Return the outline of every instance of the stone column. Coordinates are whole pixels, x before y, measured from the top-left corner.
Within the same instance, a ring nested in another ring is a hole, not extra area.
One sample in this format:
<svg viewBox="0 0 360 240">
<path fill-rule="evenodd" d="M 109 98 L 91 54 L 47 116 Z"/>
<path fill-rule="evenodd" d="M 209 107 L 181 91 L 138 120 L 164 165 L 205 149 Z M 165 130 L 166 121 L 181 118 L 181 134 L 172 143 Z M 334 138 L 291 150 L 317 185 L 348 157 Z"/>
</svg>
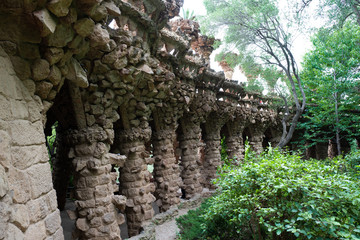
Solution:
<svg viewBox="0 0 360 240">
<path fill-rule="evenodd" d="M 210 183 L 212 182 L 210 181 L 217 177 L 216 176 L 217 167 L 221 165 L 221 152 L 220 154 L 221 145 L 220 128 L 212 128 L 206 127 L 206 134 L 204 139 L 206 144 L 205 149 L 205 161 L 203 165 L 203 172 L 202 172 L 204 180 L 204 187 L 206 187 L 210 189 L 214 189 L 214 185 Z"/>
<path fill-rule="evenodd" d="M 224 125 L 234 114 L 235 108 L 236 110 L 236 105 L 226 101 L 217 101 L 217 110 L 210 113 L 205 123 L 205 133 L 203 133 L 203 137 L 205 141 L 205 160 L 203 166 L 203 170 L 202 174 L 204 179 L 204 186 L 212 189 L 215 187 L 211 182 L 216 176 L 217 168 L 222 164 L 221 159 L 221 155 L 220 151 L 221 147 L 221 137 L 220 133 L 221 129 Z"/>
<path fill-rule="evenodd" d="M 113 134 L 112 130 L 104 130 L 100 127 L 89 127 L 78 131 L 76 130 L 71 132 L 68 137 L 69 144 L 73 146 L 70 150 L 69 157 L 73 159 L 73 164 L 75 171 L 74 176 L 75 192 L 77 212 L 76 229 L 77 227 L 77 237 L 80 239 L 121 239 L 119 226 L 123 221 L 123 217 L 119 215 L 115 205 L 120 208 L 124 208 L 124 203 L 125 199 L 121 195 L 114 196 L 113 192 L 116 191 L 116 184 L 114 187 L 114 181 L 117 177 L 111 171 L 111 162 L 108 153 Z"/>
<path fill-rule="evenodd" d="M 200 142 L 201 136 L 201 132 L 200 123 L 190 121 L 189 119 L 185 118 L 181 120 L 182 133 L 179 137 L 179 144 L 182 151 L 181 159 L 181 163 L 182 169 L 181 175 L 183 182 L 183 189 L 185 192 L 185 198 L 190 199 L 196 194 L 202 192 L 200 168 L 202 164 L 200 158 L 200 148 L 203 144 Z"/>
<path fill-rule="evenodd" d="M 229 159 L 231 159 L 242 160 L 244 157 L 244 150 L 245 152 L 244 146 L 243 137 L 239 135 L 231 135 L 226 138 L 227 150 Z"/>
<path fill-rule="evenodd" d="M 152 204 L 155 200 L 155 198 L 151 193 L 155 191 L 155 185 L 150 182 L 151 176 L 147 169 L 147 165 L 151 163 L 146 152 L 145 143 L 150 140 L 151 132 L 150 128 L 133 128 L 124 130 L 119 133 L 120 147 L 121 152 L 127 156 L 127 160 L 123 168 L 120 168 L 120 191 L 128 198 L 126 212 L 129 236 L 134 236 L 139 234 L 142 229 L 143 222 L 152 218 L 154 214 Z"/>
<path fill-rule="evenodd" d="M 254 151 L 257 153 L 261 153 L 263 150 L 263 137 L 264 139 L 263 127 L 255 126 L 257 125 L 251 125 L 253 126 L 249 127 L 251 132 L 251 136 L 249 138 L 249 143 L 253 150 Z"/>
<path fill-rule="evenodd" d="M 168 129 L 166 130 L 161 130 L 154 132 L 153 137 L 153 146 L 155 163 L 154 164 L 154 175 L 157 186 L 156 185 L 155 196 L 158 200 L 157 202 L 161 212 L 167 211 L 171 206 L 179 203 L 180 201 L 182 181 L 180 177 L 180 170 L 175 156 L 174 147 L 175 133 L 175 129 Z"/>
<path fill-rule="evenodd" d="M 231 121 L 226 124 L 227 130 L 227 135 L 225 139 L 227 146 L 227 151 L 229 159 L 233 159 L 242 160 L 244 157 L 244 143 L 242 134 L 245 127 L 246 122 L 245 122 L 244 118 L 236 118 L 235 120 Z"/>
</svg>

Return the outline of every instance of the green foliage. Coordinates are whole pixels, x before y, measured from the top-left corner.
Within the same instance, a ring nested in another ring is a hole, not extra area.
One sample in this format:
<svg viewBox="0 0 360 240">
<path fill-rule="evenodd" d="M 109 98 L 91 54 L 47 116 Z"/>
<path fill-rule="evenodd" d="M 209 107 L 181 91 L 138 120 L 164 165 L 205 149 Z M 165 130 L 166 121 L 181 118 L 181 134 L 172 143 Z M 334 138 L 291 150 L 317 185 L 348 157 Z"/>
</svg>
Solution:
<svg viewBox="0 0 360 240">
<path fill-rule="evenodd" d="M 340 27 L 340 28 L 348 21 L 357 21 L 360 25 L 360 15 L 359 1 L 355 0 L 320 0 L 320 2 L 318 10 L 318 14 L 323 17 L 327 17 L 327 25 L 333 26 L 337 28 Z"/>
<path fill-rule="evenodd" d="M 194 15 L 194 10 L 191 11 L 188 9 L 181 8 L 181 14 L 183 18 L 184 19 L 188 19 L 195 20 L 196 18 L 195 13 Z"/>
<path fill-rule="evenodd" d="M 51 134 L 50 136 L 46 136 L 47 145 L 49 160 L 49 162 L 52 170 L 52 158 L 55 156 L 56 152 L 56 143 L 55 145 L 56 139 L 56 129 L 58 125 L 58 122 L 55 122 L 53 126 L 51 128 Z"/>
<path fill-rule="evenodd" d="M 210 206 L 208 202 L 208 201 L 205 200 L 201 205 L 200 207 L 194 210 L 189 210 L 187 214 L 180 217 L 176 219 L 176 222 L 180 230 L 181 239 L 184 240 L 200 239 L 204 239 L 205 237 L 202 230 L 201 225 L 205 223 L 205 221 L 202 215 L 202 213 L 208 211 Z"/>
<path fill-rule="evenodd" d="M 221 157 L 221 161 L 225 163 L 227 163 L 229 159 L 228 158 L 227 147 L 225 138 L 224 136 L 221 140 L 221 151 L 220 149 Z"/>
<path fill-rule="evenodd" d="M 190 239 L 320 239 L 360 239 L 360 211 L 358 207 L 360 200 L 360 183 L 351 172 L 346 171 L 347 162 L 343 158 L 339 158 L 332 161 L 302 160 L 299 155 L 281 152 L 277 149 L 269 148 L 267 152 L 257 156 L 247 149 L 245 162 L 241 167 L 226 166 L 219 173 L 220 177 L 215 181 L 219 189 L 217 194 L 208 200 L 209 207 L 197 213 L 201 220 L 201 227 L 203 231 L 200 238 L 187 238 Z"/>
<path fill-rule="evenodd" d="M 348 155 L 345 156 L 345 162 L 347 163 L 349 171 L 354 173 L 359 176 L 360 172 L 360 150 L 350 152 Z"/>
<path fill-rule="evenodd" d="M 340 29 L 332 31 L 328 29 L 321 29 L 313 38 L 314 50 L 307 54 L 304 61 L 301 76 L 305 87 L 304 88 L 309 103 L 305 117 L 306 120 L 299 124 L 299 128 L 305 130 L 303 141 L 324 142 L 335 137 L 335 131 L 338 126 L 342 138 L 350 139 L 360 136 L 359 126 L 360 118 L 360 110 L 359 106 L 360 98 L 359 92 L 360 84 L 359 79 L 360 73 L 358 68 L 360 64 L 360 27 L 356 24 L 348 22 Z M 336 117 L 335 104 L 338 104 L 338 110 L 339 124 L 336 123 Z"/>
</svg>

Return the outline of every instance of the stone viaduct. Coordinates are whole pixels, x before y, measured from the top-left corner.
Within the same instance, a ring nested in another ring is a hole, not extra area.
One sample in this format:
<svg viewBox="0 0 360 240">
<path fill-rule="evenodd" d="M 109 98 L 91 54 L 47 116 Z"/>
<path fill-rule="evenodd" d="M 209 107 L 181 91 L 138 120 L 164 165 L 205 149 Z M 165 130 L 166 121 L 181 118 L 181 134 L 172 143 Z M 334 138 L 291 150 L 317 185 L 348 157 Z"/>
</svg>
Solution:
<svg viewBox="0 0 360 240">
<path fill-rule="evenodd" d="M 171 19 L 178 15 L 183 0 L 1 0 L 0 5 L 0 239 L 64 239 L 59 210 L 64 207 L 66 191 L 70 176 L 74 177 L 76 213 L 76 235 L 78 239 L 121 239 L 119 226 L 127 217 L 129 236 L 139 235 L 143 222 L 152 218 L 154 214 L 152 203 L 156 202 L 162 212 L 179 203 L 181 197 L 188 199 L 201 192 L 204 187 L 213 189 L 210 180 L 216 177 L 216 169 L 221 164 L 220 151 L 220 138 L 225 135 L 230 157 L 242 158 L 244 148 L 243 140 L 246 135 L 254 149 L 259 152 L 269 142 L 276 142 L 281 114 L 269 107 L 272 100 L 246 91 L 241 86 L 226 80 L 223 73 L 216 73 L 209 68 L 209 61 L 213 40 L 200 34 L 198 24 L 190 20 Z M 50 165 L 46 139 L 56 122 L 56 152 Z M 120 176 L 116 185 L 117 176 L 114 167 L 119 167 Z M 148 172 L 148 165 L 154 165 L 153 175 Z"/>
</svg>

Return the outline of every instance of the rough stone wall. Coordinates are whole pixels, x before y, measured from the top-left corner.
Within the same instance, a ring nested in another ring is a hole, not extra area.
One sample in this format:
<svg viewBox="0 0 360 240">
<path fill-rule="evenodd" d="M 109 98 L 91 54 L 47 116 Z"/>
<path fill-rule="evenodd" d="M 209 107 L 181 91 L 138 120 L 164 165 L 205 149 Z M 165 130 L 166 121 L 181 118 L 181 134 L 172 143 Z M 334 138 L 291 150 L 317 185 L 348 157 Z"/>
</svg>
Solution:
<svg viewBox="0 0 360 240">
<path fill-rule="evenodd" d="M 60 216 L 56 201 L 56 194 L 52 187 L 50 166 L 48 162 L 47 150 L 45 144 L 45 137 L 43 129 L 43 117 L 41 112 L 44 108 L 40 98 L 34 94 L 35 90 L 35 84 L 30 81 L 25 81 L 26 85 L 18 78 L 7 53 L 0 46 L 0 161 L 0 239 L 63 239 L 62 229 L 60 225 Z"/>
<path fill-rule="evenodd" d="M 225 81 L 224 73 L 216 73 L 208 68 L 213 40 L 200 35 L 198 23 L 188 20 L 178 20 L 167 25 L 170 18 L 177 15 L 182 4 L 182 0 L 105 0 L 77 0 L 27 1 L 16 0 L 0 2 L 0 216 L 0 239 L 63 239 L 55 191 L 52 185 L 44 132 L 47 114 L 51 121 L 69 119 L 74 122 L 66 125 L 63 131 L 69 153 L 60 160 L 70 157 L 74 171 L 77 213 L 75 238 L 84 239 L 120 239 L 119 226 L 125 219 L 118 211 L 126 212 L 130 237 L 142 231 L 142 224 L 154 216 L 152 204 L 155 200 L 163 212 L 178 203 L 181 189 L 187 199 L 202 191 L 203 186 L 212 187 L 209 183 L 215 176 L 216 167 L 220 165 L 220 129 L 230 120 L 229 133 L 236 129 L 230 150 L 241 157 L 241 130 L 244 125 L 252 129 L 253 134 L 252 143 L 259 151 L 263 134 L 269 123 L 276 124 L 275 111 L 268 109 L 262 96 L 245 92 L 242 86 Z M 115 165 L 120 168 L 120 195 L 114 195 L 116 176 L 110 171 Z M 181 154 L 178 164 L 173 147 L 177 130 Z M 152 158 L 144 145 L 151 140 L 154 152 Z M 154 163 L 154 184 L 146 167 Z M 206 153 L 205 162 L 200 161 L 200 152 L 203 147 Z M 57 101 L 68 103 L 60 108 Z M 237 119 L 243 122 L 238 125 L 234 123 Z M 201 131 L 201 124 L 205 125 L 205 131 Z"/>
</svg>

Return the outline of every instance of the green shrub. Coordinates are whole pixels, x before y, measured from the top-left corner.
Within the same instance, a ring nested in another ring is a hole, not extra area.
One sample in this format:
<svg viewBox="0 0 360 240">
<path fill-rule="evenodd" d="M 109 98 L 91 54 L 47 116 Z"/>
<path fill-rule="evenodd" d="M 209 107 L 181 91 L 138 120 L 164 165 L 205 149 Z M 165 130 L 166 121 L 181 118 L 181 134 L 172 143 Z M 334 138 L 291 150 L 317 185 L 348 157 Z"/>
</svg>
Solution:
<svg viewBox="0 0 360 240">
<path fill-rule="evenodd" d="M 209 206 L 203 211 L 196 213 L 202 220 L 201 228 L 203 232 L 200 238 L 184 238 L 187 239 L 322 239 L 360 239 L 360 213 L 359 209 L 360 199 L 360 184 L 352 173 L 343 171 L 344 159 L 336 159 L 331 162 L 313 160 L 307 161 L 302 160 L 300 156 L 287 153 L 282 153 L 276 149 L 269 148 L 267 152 L 257 156 L 247 152 L 245 163 L 241 167 L 225 166 L 219 172 L 220 177 L 215 181 L 219 188 L 217 194 L 208 200 Z"/>
<path fill-rule="evenodd" d="M 180 230 L 181 238 L 181 239 L 185 240 L 198 239 L 203 239 L 203 231 L 200 225 L 204 223 L 204 218 L 202 217 L 202 213 L 207 211 L 209 207 L 208 201 L 204 201 L 199 208 L 198 208 L 194 210 L 189 210 L 187 214 L 180 217 L 176 219 L 176 222 Z"/>
<path fill-rule="evenodd" d="M 360 173 L 360 150 L 356 150 L 358 151 L 353 151 L 349 153 L 349 154 L 345 156 L 345 160 L 348 165 L 350 171 L 356 173 L 356 174 Z"/>
</svg>

